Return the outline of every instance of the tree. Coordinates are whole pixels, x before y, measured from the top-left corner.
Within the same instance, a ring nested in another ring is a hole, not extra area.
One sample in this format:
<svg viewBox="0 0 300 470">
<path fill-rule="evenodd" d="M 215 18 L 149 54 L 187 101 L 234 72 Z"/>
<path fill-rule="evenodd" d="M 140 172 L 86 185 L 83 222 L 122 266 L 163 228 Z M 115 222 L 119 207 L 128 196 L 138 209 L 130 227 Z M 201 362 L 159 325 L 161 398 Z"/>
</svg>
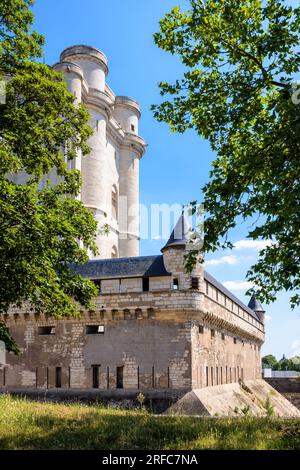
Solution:
<svg viewBox="0 0 300 470">
<path fill-rule="evenodd" d="M 272 370 L 276 370 L 276 367 L 278 363 L 275 357 L 275 356 L 271 355 L 267 355 L 263 357 L 262 358 L 262 367 L 265 368 L 271 368 Z"/>
<path fill-rule="evenodd" d="M 210 179 L 203 189 L 206 212 L 204 251 L 233 247 L 228 237 L 231 229 L 248 218 L 253 222 L 247 237 L 271 241 L 266 248 L 260 251 L 259 258 L 247 274 L 248 279 L 257 285 L 257 298 L 268 303 L 274 301 L 278 292 L 283 289 L 292 293 L 290 299 L 292 308 L 300 303 L 299 287 L 300 243 L 300 119 L 300 92 L 291 86 L 300 68 L 300 6 L 287 6 L 283 0 L 247 0 L 240 2 L 233 0 L 190 0 L 190 8 L 187 12 L 176 7 L 160 21 L 160 30 L 155 36 L 155 42 L 162 49 L 178 55 L 186 68 L 184 76 L 171 84 L 160 82 L 161 95 L 166 97 L 162 103 L 152 107 L 156 118 L 169 124 L 173 131 L 183 132 L 191 127 L 209 141 L 217 156 L 213 163 Z M 191 268 L 195 259 L 192 251 L 187 260 L 187 269 Z"/>
<path fill-rule="evenodd" d="M 291 370 L 291 364 L 289 359 L 284 356 L 278 361 L 278 370 L 283 371 Z"/>
<path fill-rule="evenodd" d="M 3 0 L 0 5 L 0 33 L 1 47 L 0 68 L 2 77 L 9 77 L 6 87 L 6 102 L 0 106 L 0 313 L 6 313 L 12 304 L 20 305 L 27 300 L 38 311 L 56 317 L 79 314 L 80 306 L 89 307 L 97 291 L 93 283 L 71 272 L 70 263 L 82 263 L 88 261 L 87 250 L 96 253 L 95 241 L 97 225 L 92 215 L 77 198 L 80 191 L 81 180 L 79 171 L 68 169 L 68 161 L 74 159 L 79 149 L 86 155 L 89 150 L 87 141 L 92 132 L 88 124 L 89 115 L 83 107 L 74 105 L 74 96 L 68 92 L 62 75 L 47 66 L 33 61 L 34 56 L 42 57 L 43 37 L 31 31 L 33 17 L 30 7 L 34 2 L 30 0 Z M 0 339 L 4 341 L 9 351 L 17 352 L 17 347 L 4 324 L 0 322 Z M 24 171 L 28 176 L 26 184 L 17 184 L 10 174 Z M 56 185 L 49 180 L 41 187 L 41 180 L 55 169 L 60 181 Z"/>
<path fill-rule="evenodd" d="M 291 365 L 291 370 L 300 371 L 300 358 L 299 356 L 295 356 L 290 359 Z"/>
</svg>

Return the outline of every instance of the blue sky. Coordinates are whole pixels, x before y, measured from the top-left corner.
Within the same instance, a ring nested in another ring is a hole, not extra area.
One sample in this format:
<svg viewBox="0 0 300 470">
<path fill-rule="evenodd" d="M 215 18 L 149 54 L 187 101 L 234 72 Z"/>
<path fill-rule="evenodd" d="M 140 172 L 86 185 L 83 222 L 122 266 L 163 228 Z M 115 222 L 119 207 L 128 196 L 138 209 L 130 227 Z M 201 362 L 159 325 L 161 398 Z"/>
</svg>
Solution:
<svg viewBox="0 0 300 470">
<path fill-rule="evenodd" d="M 53 0 L 49 1 L 37 0 L 34 9 L 35 17 L 35 29 L 46 36 L 45 59 L 48 64 L 53 64 L 58 61 L 60 52 L 66 47 L 77 44 L 84 44 L 97 47 L 105 53 L 109 61 L 108 85 L 119 95 L 127 95 L 137 100 L 141 104 L 142 114 L 140 133 L 149 145 L 147 152 L 141 162 L 140 171 L 140 199 L 142 204 L 184 204 L 196 199 L 201 199 L 201 188 L 208 180 L 211 163 L 215 157 L 207 142 L 191 131 L 184 134 L 175 134 L 170 132 L 167 125 L 155 121 L 150 110 L 150 105 L 161 102 L 157 85 L 159 81 L 173 81 L 183 73 L 183 67 L 177 58 L 158 49 L 153 40 L 153 33 L 158 31 L 158 21 L 176 4 L 184 7 L 188 2 L 175 0 Z M 233 230 L 231 239 L 239 242 L 236 249 L 207 256 L 207 270 L 248 304 L 249 299 L 243 295 L 248 286 L 244 284 L 246 273 L 251 264 L 257 259 L 258 251 L 254 244 L 246 246 L 243 242 L 251 221 Z M 266 307 L 266 342 L 263 349 L 263 354 L 274 353 L 279 359 L 284 352 L 288 357 L 300 352 L 300 312 L 290 310 L 287 294 L 281 293 L 274 304 Z M 141 240 L 141 254 L 156 254 L 164 244 L 164 240 Z"/>
</svg>

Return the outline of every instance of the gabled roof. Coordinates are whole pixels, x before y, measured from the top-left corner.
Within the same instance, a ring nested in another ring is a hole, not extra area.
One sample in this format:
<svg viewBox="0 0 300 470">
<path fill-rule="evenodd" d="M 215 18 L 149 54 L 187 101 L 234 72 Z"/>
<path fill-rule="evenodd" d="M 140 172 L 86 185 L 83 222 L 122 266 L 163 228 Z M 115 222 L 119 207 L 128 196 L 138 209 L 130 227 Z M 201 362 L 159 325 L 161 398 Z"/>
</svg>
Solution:
<svg viewBox="0 0 300 470">
<path fill-rule="evenodd" d="M 147 277 L 166 276 L 170 275 L 165 268 L 162 255 L 156 256 L 146 256 L 122 258 L 104 259 L 90 261 L 84 265 L 74 264 L 71 265 L 71 270 L 74 272 L 79 274 L 83 277 L 91 279 L 106 279 L 128 277 Z"/>
<path fill-rule="evenodd" d="M 191 231 L 191 228 L 183 213 L 182 213 L 175 226 L 171 234 L 169 239 L 164 247 L 163 247 L 161 251 L 164 251 L 166 248 L 174 246 L 185 246 L 189 240 L 189 236 Z"/>
<path fill-rule="evenodd" d="M 259 319 L 254 310 L 253 310 L 248 306 L 247 306 L 239 299 L 233 294 L 222 284 L 218 281 L 210 274 L 206 271 L 204 271 L 204 279 L 215 287 L 226 296 L 229 298 L 258 321 L 261 323 L 260 319 Z"/>
</svg>

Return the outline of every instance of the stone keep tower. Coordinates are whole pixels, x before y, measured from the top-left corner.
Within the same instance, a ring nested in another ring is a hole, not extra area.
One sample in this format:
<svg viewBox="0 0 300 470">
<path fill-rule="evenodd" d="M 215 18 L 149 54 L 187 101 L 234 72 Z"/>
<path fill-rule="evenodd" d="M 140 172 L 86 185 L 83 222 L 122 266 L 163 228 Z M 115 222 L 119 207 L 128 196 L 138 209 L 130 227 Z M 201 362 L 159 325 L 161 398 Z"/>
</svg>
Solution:
<svg viewBox="0 0 300 470">
<path fill-rule="evenodd" d="M 132 99 L 124 96 L 116 96 L 105 82 L 108 72 L 107 57 L 97 49 L 89 46 L 80 45 L 66 48 L 60 56 L 60 62 L 54 65 L 54 69 L 63 73 L 68 86 L 69 91 L 75 95 L 77 103 L 83 103 L 90 113 L 90 125 L 94 132 L 89 142 L 91 153 L 83 158 L 79 154 L 75 161 L 71 162 L 72 167 L 81 171 L 83 182 L 81 196 L 82 203 L 93 212 L 98 222 L 99 232 L 97 236 L 97 245 L 100 251 L 99 258 L 130 257 L 139 255 L 139 160 L 144 154 L 146 146 L 145 142 L 138 134 L 138 128 L 140 112 L 138 103 Z M 109 225 L 109 235 L 104 235 L 101 231 L 101 227 L 105 224 Z"/>
</svg>

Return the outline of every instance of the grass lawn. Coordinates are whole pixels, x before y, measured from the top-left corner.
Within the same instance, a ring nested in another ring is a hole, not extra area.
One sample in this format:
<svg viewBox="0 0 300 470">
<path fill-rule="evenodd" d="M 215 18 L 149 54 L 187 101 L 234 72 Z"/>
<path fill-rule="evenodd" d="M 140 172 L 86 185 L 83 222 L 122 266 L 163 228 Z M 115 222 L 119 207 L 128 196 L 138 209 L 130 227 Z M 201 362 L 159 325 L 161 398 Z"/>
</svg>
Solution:
<svg viewBox="0 0 300 470">
<path fill-rule="evenodd" d="M 104 450 L 143 449 L 147 450 L 180 449 L 300 449 L 300 420 L 285 420 L 266 418 L 259 419 L 250 417 L 246 417 L 242 419 L 205 419 L 189 417 L 158 417 L 150 414 L 145 411 L 129 411 L 77 404 L 68 404 L 40 403 L 22 399 L 13 398 L 3 394 L 0 398 L 0 449 L 93 449 Z"/>
</svg>

